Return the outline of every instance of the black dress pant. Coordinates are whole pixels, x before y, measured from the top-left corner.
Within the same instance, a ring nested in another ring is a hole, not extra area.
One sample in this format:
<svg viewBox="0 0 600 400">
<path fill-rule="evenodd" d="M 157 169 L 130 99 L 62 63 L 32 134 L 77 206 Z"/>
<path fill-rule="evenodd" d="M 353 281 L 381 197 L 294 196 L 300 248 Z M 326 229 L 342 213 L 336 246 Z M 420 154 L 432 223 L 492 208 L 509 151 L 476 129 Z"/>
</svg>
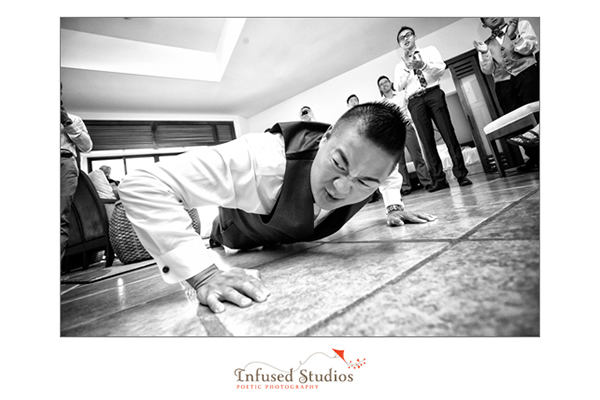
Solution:
<svg viewBox="0 0 600 400">
<path fill-rule="evenodd" d="M 441 181 L 446 180 L 446 176 L 443 170 L 443 165 L 438 153 L 436 145 L 433 123 L 434 121 L 448 149 L 453 165 L 453 173 L 456 178 L 460 179 L 467 176 L 468 172 L 462 154 L 461 148 L 456 136 L 451 120 L 445 97 L 445 93 L 439 87 L 429 88 L 424 95 L 409 99 L 408 108 L 424 148 L 426 158 L 428 163 L 431 176 L 434 181 Z"/>
</svg>

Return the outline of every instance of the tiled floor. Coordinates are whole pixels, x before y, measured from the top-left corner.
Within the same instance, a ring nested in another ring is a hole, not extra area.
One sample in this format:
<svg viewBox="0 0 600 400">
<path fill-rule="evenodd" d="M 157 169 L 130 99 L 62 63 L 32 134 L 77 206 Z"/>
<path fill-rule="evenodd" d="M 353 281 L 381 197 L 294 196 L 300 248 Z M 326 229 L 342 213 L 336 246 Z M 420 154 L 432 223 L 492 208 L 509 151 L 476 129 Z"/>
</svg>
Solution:
<svg viewBox="0 0 600 400">
<path fill-rule="evenodd" d="M 214 314 L 188 300 L 181 286 L 164 284 L 155 265 L 94 283 L 61 285 L 61 336 L 436 336 L 540 336 L 540 330 L 540 186 L 538 173 L 513 173 L 503 180 L 493 173 L 472 175 L 473 185 L 461 188 L 451 181 L 451 189 L 432 193 L 417 191 L 405 197 L 406 209 L 427 211 L 439 217 L 435 222 L 392 228 L 386 226 L 382 202 L 369 204 L 339 232 L 319 242 L 298 244 L 260 251 L 227 255 L 222 250 L 214 251 L 215 262 L 222 265 L 258 269 L 271 292 L 268 301 L 243 309 L 229 305 L 223 314 Z"/>
</svg>

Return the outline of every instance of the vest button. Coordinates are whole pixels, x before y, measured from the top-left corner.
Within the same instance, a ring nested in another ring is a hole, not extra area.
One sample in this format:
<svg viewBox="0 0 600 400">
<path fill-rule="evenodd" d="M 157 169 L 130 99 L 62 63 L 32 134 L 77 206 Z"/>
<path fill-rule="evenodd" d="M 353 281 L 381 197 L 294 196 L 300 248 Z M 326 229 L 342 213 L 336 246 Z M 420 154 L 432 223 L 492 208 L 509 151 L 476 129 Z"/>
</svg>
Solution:
<svg viewBox="0 0 600 400">
<path fill-rule="evenodd" d="M 166 274 L 167 273 L 169 272 L 170 268 L 168 266 L 164 266 L 162 269 L 162 272 Z"/>
<path fill-rule="evenodd" d="M 505 49 L 504 45 L 503 47 L 502 45 L 501 50 L 504 51 Z"/>
</svg>

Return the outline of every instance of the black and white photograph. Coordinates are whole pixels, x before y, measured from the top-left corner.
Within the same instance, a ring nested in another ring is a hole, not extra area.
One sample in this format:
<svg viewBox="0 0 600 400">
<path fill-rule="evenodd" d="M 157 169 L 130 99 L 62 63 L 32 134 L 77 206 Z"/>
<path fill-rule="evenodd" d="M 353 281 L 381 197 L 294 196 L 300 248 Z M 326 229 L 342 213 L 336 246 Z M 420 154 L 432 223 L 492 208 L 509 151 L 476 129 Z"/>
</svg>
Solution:
<svg viewBox="0 0 600 400">
<path fill-rule="evenodd" d="M 539 72 L 542 60 L 540 17 L 300 18 L 72 18 L 60 18 L 61 138 L 61 336 L 344 336 L 536 337 L 540 335 L 540 129 Z"/>
<path fill-rule="evenodd" d="M 101 3 L 61 2 L 11 4 L 0 27 L 3 39 L 4 151 L 5 278 L 3 288 L 4 398 L 114 399 L 293 398 L 503 399 L 593 398 L 595 392 L 598 269 L 595 260 L 597 213 L 593 163 L 600 135 L 595 135 L 594 22 L 588 5 L 539 3 L 425 2 L 240 2 L 135 2 L 107 0 Z"/>
</svg>

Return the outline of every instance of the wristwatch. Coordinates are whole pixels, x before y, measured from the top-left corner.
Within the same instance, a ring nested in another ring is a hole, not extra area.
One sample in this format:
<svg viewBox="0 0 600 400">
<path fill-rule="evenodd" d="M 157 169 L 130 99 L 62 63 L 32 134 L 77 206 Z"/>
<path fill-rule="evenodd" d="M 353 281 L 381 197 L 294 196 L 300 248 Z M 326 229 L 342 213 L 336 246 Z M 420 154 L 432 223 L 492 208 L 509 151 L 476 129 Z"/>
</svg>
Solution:
<svg viewBox="0 0 600 400">
<path fill-rule="evenodd" d="M 392 212 L 397 211 L 404 211 L 404 206 L 401 204 L 393 204 L 386 207 L 386 215 L 387 215 Z"/>
</svg>

